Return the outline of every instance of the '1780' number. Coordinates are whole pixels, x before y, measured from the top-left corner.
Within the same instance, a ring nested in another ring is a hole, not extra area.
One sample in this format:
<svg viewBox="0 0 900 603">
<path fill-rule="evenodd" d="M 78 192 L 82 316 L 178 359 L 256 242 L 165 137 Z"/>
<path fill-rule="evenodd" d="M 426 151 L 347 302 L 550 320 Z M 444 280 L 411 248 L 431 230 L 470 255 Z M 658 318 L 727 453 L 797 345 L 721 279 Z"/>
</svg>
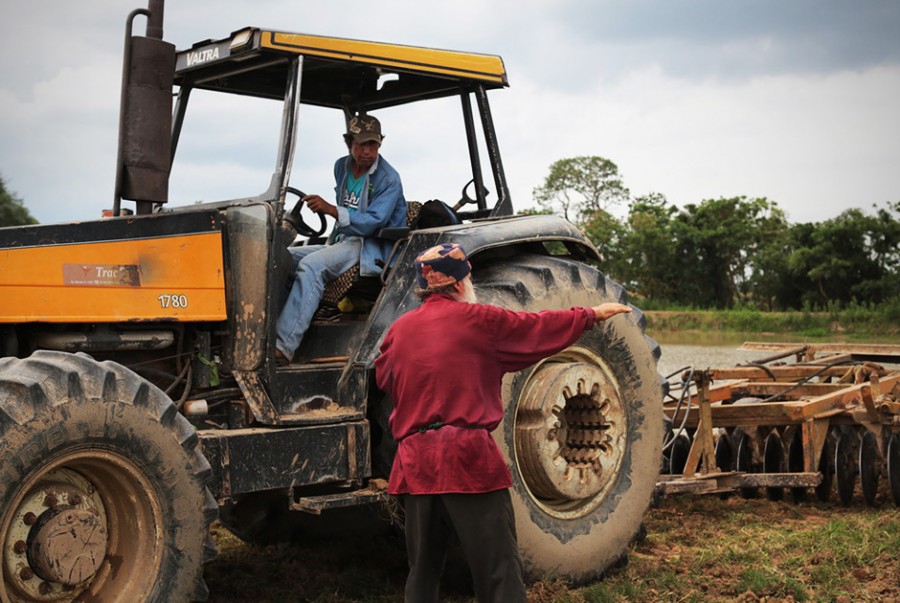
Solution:
<svg viewBox="0 0 900 603">
<path fill-rule="evenodd" d="M 173 309 L 188 308 L 188 296 L 181 294 L 163 294 L 158 296 L 158 300 L 160 303 L 162 308 L 164 309 L 175 308 Z"/>
</svg>

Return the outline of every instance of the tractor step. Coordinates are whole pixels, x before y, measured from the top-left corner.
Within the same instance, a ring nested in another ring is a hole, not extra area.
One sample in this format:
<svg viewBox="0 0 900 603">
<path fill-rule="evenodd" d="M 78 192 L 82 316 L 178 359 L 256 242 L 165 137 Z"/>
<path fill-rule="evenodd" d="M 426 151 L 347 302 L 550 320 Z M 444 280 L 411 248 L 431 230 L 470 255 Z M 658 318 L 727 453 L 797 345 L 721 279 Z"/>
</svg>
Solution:
<svg viewBox="0 0 900 603">
<path fill-rule="evenodd" d="M 329 509 L 348 507 L 368 504 L 383 503 L 388 499 L 387 488 L 387 482 L 382 479 L 370 480 L 368 488 L 335 494 L 300 497 L 289 505 L 291 510 L 300 511 L 317 515 L 323 511 Z"/>
</svg>

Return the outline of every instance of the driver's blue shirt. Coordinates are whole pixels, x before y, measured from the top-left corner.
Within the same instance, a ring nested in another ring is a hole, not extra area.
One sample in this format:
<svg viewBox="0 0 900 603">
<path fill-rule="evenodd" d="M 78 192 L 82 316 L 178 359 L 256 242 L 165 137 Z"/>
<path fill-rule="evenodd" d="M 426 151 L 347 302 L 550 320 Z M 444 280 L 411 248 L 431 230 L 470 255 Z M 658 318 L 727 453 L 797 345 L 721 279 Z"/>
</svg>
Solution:
<svg viewBox="0 0 900 603">
<path fill-rule="evenodd" d="M 378 239 L 374 236 L 381 228 L 406 226 L 407 205 L 403 193 L 399 174 L 380 154 L 366 174 L 358 179 L 353 177 L 351 166 L 352 158 L 348 155 L 336 161 L 334 169 L 338 219 L 329 239 L 329 243 L 334 243 L 349 237 L 363 237 L 363 243 L 360 258 L 360 275 L 365 276 L 376 276 L 380 274 L 392 247 L 392 242 Z"/>
</svg>

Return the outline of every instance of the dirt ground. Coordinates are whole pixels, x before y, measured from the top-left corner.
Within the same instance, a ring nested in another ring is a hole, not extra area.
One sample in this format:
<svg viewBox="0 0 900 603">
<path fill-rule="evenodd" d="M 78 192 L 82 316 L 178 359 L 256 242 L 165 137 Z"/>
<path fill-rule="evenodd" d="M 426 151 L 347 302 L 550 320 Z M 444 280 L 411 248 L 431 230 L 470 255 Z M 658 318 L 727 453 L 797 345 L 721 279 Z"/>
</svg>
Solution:
<svg viewBox="0 0 900 603">
<path fill-rule="evenodd" d="M 773 502 L 764 498 L 746 499 L 735 496 L 724 499 L 714 496 L 666 497 L 646 515 L 647 537 L 633 546 L 626 565 L 611 569 L 601 582 L 575 587 L 551 578 L 528 586 L 530 603 L 629 601 L 833 601 L 840 603 L 861 601 L 900 602 L 900 510 L 882 495 L 878 509 L 865 508 L 859 499 L 851 508 L 820 502 Z M 361 532 L 354 529 L 341 536 L 308 536 L 289 544 L 255 547 L 238 541 L 220 526 L 214 527 L 220 556 L 207 567 L 206 576 L 212 602 L 225 603 L 244 601 L 299 602 L 401 601 L 406 570 L 406 561 L 402 534 L 396 529 Z M 442 601 L 472 601 L 467 569 L 460 557 L 452 557 L 442 584 Z"/>
</svg>

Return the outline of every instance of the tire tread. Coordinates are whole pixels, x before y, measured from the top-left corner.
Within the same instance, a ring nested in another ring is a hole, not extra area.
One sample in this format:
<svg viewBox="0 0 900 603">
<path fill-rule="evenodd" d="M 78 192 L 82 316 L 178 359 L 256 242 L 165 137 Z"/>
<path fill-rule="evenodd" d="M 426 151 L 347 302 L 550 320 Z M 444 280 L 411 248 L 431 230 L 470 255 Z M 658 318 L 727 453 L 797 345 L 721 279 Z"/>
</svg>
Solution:
<svg viewBox="0 0 900 603">
<path fill-rule="evenodd" d="M 11 358 L 0 359 L 0 452 L 6 454 L 6 435 L 11 428 L 28 424 L 44 409 L 62 405 L 92 403 L 98 401 L 110 404 L 126 404 L 142 409 L 155 421 L 168 428 L 176 441 L 186 451 L 191 473 L 202 490 L 203 504 L 201 515 L 205 534 L 202 546 L 202 564 L 215 558 L 215 545 L 209 528 L 218 516 L 218 505 L 208 486 L 213 471 L 199 448 L 199 439 L 194 428 L 178 411 L 171 399 L 161 390 L 122 365 L 111 361 L 98 362 L 87 354 L 40 350 L 25 359 Z M 202 570 L 192 579 L 191 594 L 192 600 L 204 600 L 209 596 Z"/>
</svg>

